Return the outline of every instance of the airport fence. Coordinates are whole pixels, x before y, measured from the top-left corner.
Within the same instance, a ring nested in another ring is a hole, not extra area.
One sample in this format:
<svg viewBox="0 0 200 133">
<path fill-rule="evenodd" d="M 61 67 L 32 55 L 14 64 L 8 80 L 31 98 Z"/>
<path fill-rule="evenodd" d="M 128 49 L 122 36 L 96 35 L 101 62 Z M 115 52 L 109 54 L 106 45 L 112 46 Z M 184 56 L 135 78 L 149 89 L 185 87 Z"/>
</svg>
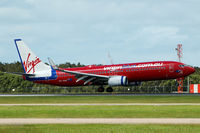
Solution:
<svg viewBox="0 0 200 133">
<path fill-rule="evenodd" d="M 0 90 L 0 94 L 97 94 L 101 92 L 98 92 L 98 86 L 82 87 L 54 87 L 48 86 L 50 87 L 29 87 L 25 88 L 7 89 L 5 88 Z M 152 93 L 158 94 L 156 93 L 165 93 L 163 94 L 170 93 L 177 93 L 177 86 L 131 86 L 129 87 L 113 87 L 113 90 L 115 90 L 111 93 Z M 185 93 L 189 93 L 189 89 L 188 86 L 184 86 L 183 88 L 183 92 Z M 105 91 L 104 93 L 109 93 Z"/>
</svg>

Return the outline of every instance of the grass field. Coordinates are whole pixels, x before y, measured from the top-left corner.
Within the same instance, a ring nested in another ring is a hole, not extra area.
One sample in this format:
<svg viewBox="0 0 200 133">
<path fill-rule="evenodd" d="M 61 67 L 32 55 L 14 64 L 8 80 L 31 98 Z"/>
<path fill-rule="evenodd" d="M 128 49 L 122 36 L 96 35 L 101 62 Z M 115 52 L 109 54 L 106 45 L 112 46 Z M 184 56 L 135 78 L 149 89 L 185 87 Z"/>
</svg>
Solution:
<svg viewBox="0 0 200 133">
<path fill-rule="evenodd" d="M 136 105 L 138 106 L 0 106 L 0 118 L 200 118 L 200 106 L 142 106 Z M 40 125 L 0 125 L 0 133 L 63 133 L 129 133 L 189 133 L 200 133 L 200 125 L 161 125 L 157 124 L 149 125 L 141 124 L 137 125 L 125 124 L 117 124 L 115 125 L 109 124 L 57 124 L 44 124 Z M 41 103 L 200 103 L 200 96 L 50 96 L 46 97 L 42 96 L 37 96 L 35 97 L 0 97 L 0 104 Z"/>
<path fill-rule="evenodd" d="M 200 103 L 200 96 L 45 96 L 40 96 L 26 97 L 22 96 L 24 97 L 0 97 L 0 103 L 43 103 Z"/>
<path fill-rule="evenodd" d="M 200 131 L 200 125 L 111 125 L 107 124 L 105 125 L 99 124 L 101 125 L 93 124 L 89 124 L 85 125 L 86 124 L 82 125 L 6 125 L 0 126 L 0 133 L 95 133 L 93 132 L 98 133 L 199 133 Z"/>
<path fill-rule="evenodd" d="M 200 106 L 0 106 L 0 118 L 200 118 Z"/>
</svg>

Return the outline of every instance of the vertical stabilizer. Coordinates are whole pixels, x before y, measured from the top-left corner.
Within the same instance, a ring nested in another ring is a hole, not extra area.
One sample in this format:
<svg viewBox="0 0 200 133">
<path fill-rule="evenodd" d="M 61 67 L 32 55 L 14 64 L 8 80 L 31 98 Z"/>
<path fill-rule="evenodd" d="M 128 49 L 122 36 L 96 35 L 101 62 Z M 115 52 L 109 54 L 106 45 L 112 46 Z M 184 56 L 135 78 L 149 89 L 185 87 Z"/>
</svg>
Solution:
<svg viewBox="0 0 200 133">
<path fill-rule="evenodd" d="M 34 74 L 42 76 L 51 76 L 51 67 L 43 63 L 40 59 L 40 58 L 35 55 L 21 39 L 15 39 L 14 42 L 15 40 L 16 47 L 22 64 L 23 68 L 25 72 L 25 73 L 30 74 Z"/>
</svg>

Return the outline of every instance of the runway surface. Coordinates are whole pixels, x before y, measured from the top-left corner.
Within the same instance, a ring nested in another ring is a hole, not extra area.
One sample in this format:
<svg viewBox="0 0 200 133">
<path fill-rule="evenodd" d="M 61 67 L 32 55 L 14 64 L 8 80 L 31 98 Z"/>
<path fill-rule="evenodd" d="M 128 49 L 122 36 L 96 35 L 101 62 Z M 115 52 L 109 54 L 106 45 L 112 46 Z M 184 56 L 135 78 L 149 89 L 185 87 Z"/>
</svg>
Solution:
<svg viewBox="0 0 200 133">
<path fill-rule="evenodd" d="M 200 124 L 200 119 L 198 118 L 88 118 L 47 118 L 26 118 L 2 118 L 4 119 L 0 119 L 0 125 L 6 125 L 11 124 L 9 125 L 18 124 L 58 124 Z"/>
<path fill-rule="evenodd" d="M 61 104 L 56 104 L 52 103 L 54 104 L 0 104 L 0 106 L 200 106 L 200 103 L 73 103 L 75 104 L 71 103 L 67 104 L 63 103 L 65 104 L 59 103 Z"/>
</svg>

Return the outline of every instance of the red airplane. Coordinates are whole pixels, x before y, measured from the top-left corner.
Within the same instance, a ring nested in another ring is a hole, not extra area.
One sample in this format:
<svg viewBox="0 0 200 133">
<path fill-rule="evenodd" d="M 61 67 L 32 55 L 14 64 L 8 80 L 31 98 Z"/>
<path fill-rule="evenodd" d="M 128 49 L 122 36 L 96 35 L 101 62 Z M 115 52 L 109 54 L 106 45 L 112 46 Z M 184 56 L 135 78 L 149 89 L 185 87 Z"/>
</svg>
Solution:
<svg viewBox="0 0 200 133">
<path fill-rule="evenodd" d="M 133 63 L 110 65 L 103 65 L 101 66 L 91 65 L 83 67 L 73 68 L 58 68 L 49 57 L 49 65 L 47 65 L 40 60 L 27 46 L 21 39 L 15 39 L 15 44 L 25 73 L 14 73 L 17 74 L 22 75 L 25 80 L 32 81 L 36 83 L 47 84 L 61 86 L 78 86 L 95 85 L 99 85 L 98 91 L 103 93 L 104 89 L 104 85 L 110 86 L 105 90 L 108 92 L 113 92 L 112 86 L 130 86 L 139 85 L 143 81 L 161 80 L 176 79 L 183 78 L 195 72 L 194 68 L 188 65 L 184 64 L 180 62 L 170 61 L 159 61 L 151 62 Z"/>
</svg>

